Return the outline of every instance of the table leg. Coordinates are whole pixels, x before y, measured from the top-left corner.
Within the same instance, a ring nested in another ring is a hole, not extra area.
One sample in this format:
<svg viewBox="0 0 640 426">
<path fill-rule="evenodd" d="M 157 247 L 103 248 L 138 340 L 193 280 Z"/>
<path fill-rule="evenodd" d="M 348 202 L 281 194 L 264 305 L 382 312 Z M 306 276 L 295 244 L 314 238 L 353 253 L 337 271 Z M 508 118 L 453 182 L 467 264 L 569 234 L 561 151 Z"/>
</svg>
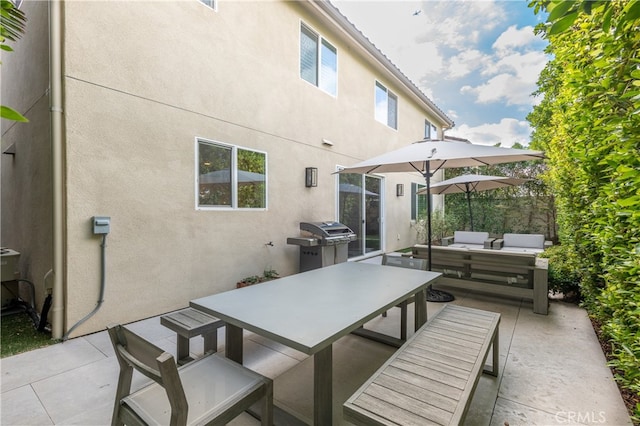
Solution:
<svg viewBox="0 0 640 426">
<path fill-rule="evenodd" d="M 331 344 L 314 355 L 314 425 L 319 426 L 327 425 L 328 426 L 332 425 L 333 418 L 332 417 L 333 400 L 332 383 L 332 346 Z"/>
<path fill-rule="evenodd" d="M 226 353 L 226 357 L 238 363 L 242 364 L 243 360 L 243 329 L 241 328 L 227 323 L 225 326 L 226 327 L 225 336 Z"/>
<path fill-rule="evenodd" d="M 426 294 L 426 290 L 421 290 L 415 294 L 415 332 L 423 325 L 427 322 L 427 315 Z"/>
<path fill-rule="evenodd" d="M 402 341 L 406 341 L 407 337 L 407 333 L 408 313 L 407 315 L 408 309 L 408 305 L 407 301 L 403 301 L 400 305 L 401 311 L 401 325 L 400 338 Z"/>
</svg>

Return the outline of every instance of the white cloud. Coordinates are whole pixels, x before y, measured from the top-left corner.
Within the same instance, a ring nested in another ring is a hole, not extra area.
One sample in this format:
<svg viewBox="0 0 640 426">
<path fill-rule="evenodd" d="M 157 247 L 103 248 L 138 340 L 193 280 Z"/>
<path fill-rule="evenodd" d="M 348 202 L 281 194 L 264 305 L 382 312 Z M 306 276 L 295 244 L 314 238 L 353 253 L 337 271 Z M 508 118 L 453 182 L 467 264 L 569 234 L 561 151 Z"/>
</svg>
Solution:
<svg viewBox="0 0 640 426">
<path fill-rule="evenodd" d="M 425 43 L 421 44 L 413 44 L 403 46 L 394 50 L 392 62 L 403 65 L 399 67 L 406 75 L 412 79 L 416 79 L 421 80 L 420 76 L 427 74 L 439 74 L 443 72 L 444 68 L 444 60 L 440 52 L 436 43 Z"/>
<path fill-rule="evenodd" d="M 423 91 L 430 92 L 428 85 L 443 79 L 469 81 L 460 89 L 460 93 L 473 95 L 475 103 L 484 104 L 503 102 L 508 105 L 533 105 L 539 102 L 530 95 L 536 90 L 538 75 L 547 63 L 547 57 L 539 48 L 540 38 L 535 35 L 532 26 L 526 26 L 519 28 L 515 25 L 509 26 L 492 44 L 493 51 L 485 52 L 480 50 L 479 40 L 482 39 L 482 34 L 498 25 L 502 18 L 501 2 L 443 2 L 429 3 L 429 26 L 416 38 L 419 47 L 429 45 L 433 56 L 437 61 L 434 66 L 427 67 L 409 56 L 399 62 L 405 67 L 410 64 L 408 75 L 423 75 L 419 78 Z M 468 79 L 475 75 L 477 80 Z M 478 82 L 477 77 L 481 77 L 482 81 Z"/>
<path fill-rule="evenodd" d="M 532 129 L 526 121 L 522 121 L 512 118 L 504 118 L 498 123 L 488 123 L 473 127 L 463 124 L 447 132 L 447 135 L 465 138 L 475 144 L 492 145 L 499 143 L 504 147 L 511 147 L 514 143 L 518 142 L 525 145 L 529 142 Z"/>
<path fill-rule="evenodd" d="M 508 105 L 515 105 L 532 104 L 533 100 L 529 96 L 535 87 L 519 79 L 515 76 L 510 74 L 500 74 L 491 78 L 487 82 L 475 87 L 469 86 L 464 86 L 459 90 L 463 94 L 470 94 L 475 95 L 476 103 L 485 104 L 497 102 L 504 102 Z"/>
<path fill-rule="evenodd" d="M 496 50 L 496 53 L 500 55 L 503 52 L 509 52 L 516 48 L 526 47 L 538 42 L 540 40 L 534 33 L 534 28 L 531 26 L 526 26 L 518 29 L 516 25 L 512 25 L 497 38 L 492 47 Z"/>
<path fill-rule="evenodd" d="M 458 123 L 450 132 L 478 143 L 496 143 L 511 144 L 517 141 L 527 143 L 530 137 L 530 128 L 522 116 L 540 101 L 531 95 L 536 89 L 538 76 L 548 59 L 542 50 L 545 42 L 535 35 L 531 20 L 507 21 L 514 18 L 509 3 L 503 0 L 416 1 L 396 0 L 330 0 L 347 13 L 353 12 L 354 22 L 429 98 L 447 110 L 447 115 Z M 466 126 L 468 112 L 478 120 L 486 120 L 489 124 Z M 414 10 L 422 10 L 419 15 L 413 15 Z M 456 90 L 467 96 L 459 96 Z M 476 114 L 473 109 L 481 109 Z M 506 115 L 513 118 L 502 118 Z"/>
<path fill-rule="evenodd" d="M 417 43 L 434 42 L 447 47 L 457 49 L 466 49 L 470 44 L 474 44 L 478 41 L 480 34 L 479 29 L 483 31 L 490 31 L 499 25 L 504 19 L 504 14 L 501 2 L 491 1 L 437 1 L 428 3 L 427 10 L 423 12 L 422 31 L 415 39 Z"/>
<path fill-rule="evenodd" d="M 515 52 L 500 59 L 497 64 L 497 69 L 511 69 L 517 77 L 529 83 L 534 83 L 537 81 L 539 74 L 545 66 L 547 61 L 546 55 L 542 52 L 537 52 L 534 51 L 522 54 Z"/>
<path fill-rule="evenodd" d="M 478 50 L 470 49 L 461 52 L 457 55 L 450 58 L 448 67 L 447 68 L 449 78 L 461 78 L 471 73 L 471 72 L 484 66 L 489 57 Z"/>
<path fill-rule="evenodd" d="M 473 94 L 476 98 L 476 102 L 483 104 L 495 102 L 504 102 L 508 105 L 533 105 L 537 103 L 531 95 L 536 89 L 538 76 L 547 62 L 547 58 L 543 52 L 531 52 L 523 54 L 516 52 L 501 58 L 496 62 L 491 63 L 483 70 L 482 75 L 495 75 L 482 84 L 475 86 L 466 85 L 461 88 L 461 94 Z"/>
</svg>

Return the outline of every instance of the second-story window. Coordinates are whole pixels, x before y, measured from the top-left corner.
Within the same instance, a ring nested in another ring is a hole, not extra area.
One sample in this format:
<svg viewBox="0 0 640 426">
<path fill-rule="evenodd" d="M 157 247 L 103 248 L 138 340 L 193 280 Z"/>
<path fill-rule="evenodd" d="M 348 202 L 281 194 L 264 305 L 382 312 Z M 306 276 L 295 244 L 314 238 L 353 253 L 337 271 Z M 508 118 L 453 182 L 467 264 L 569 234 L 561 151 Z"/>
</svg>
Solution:
<svg viewBox="0 0 640 426">
<path fill-rule="evenodd" d="M 375 88 L 375 116 L 376 120 L 394 129 L 397 129 L 397 124 L 398 102 L 397 96 L 390 91 L 383 85 L 376 81 Z"/>
<path fill-rule="evenodd" d="M 326 40 L 305 25 L 301 23 L 300 42 L 300 74 L 301 78 L 318 87 L 324 91 L 334 96 L 337 94 L 337 49 Z"/>
<path fill-rule="evenodd" d="M 434 138 L 434 136 L 437 136 L 436 127 L 427 120 L 425 120 L 424 138 L 425 140 L 429 140 Z"/>
</svg>

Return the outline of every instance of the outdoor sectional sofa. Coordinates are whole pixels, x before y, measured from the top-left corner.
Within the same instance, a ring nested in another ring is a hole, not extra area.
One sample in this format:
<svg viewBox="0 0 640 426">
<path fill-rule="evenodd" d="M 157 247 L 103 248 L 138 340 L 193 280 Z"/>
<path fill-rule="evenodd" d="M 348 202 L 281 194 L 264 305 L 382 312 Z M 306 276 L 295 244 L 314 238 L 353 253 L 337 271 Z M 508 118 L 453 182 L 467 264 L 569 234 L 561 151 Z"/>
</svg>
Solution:
<svg viewBox="0 0 640 426">
<path fill-rule="evenodd" d="M 445 246 L 432 246 L 432 270 L 443 274 L 435 284 L 509 297 L 515 297 L 533 300 L 533 312 L 546 315 L 548 311 L 548 259 L 538 257 L 536 252 L 529 250 L 517 251 Z M 428 247 L 424 245 L 414 245 L 411 257 L 428 259 Z"/>
</svg>

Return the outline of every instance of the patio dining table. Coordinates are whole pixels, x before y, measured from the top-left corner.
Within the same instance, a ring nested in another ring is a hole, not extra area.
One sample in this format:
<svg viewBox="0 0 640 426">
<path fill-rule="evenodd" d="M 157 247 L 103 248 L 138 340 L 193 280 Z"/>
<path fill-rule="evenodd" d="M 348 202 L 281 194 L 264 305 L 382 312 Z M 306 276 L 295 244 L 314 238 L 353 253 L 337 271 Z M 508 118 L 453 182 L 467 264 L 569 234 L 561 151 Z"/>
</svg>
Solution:
<svg viewBox="0 0 640 426">
<path fill-rule="evenodd" d="M 415 300 L 415 330 L 426 322 L 427 316 L 425 289 L 442 274 L 439 273 L 357 262 L 346 262 L 281 278 L 276 280 L 192 300 L 190 306 L 215 316 L 226 322 L 226 356 L 242 364 L 243 328 L 314 357 L 314 425 L 332 425 L 333 373 L 332 344 L 345 335 L 360 330 L 365 323 L 389 309 L 414 296 Z"/>
</svg>

